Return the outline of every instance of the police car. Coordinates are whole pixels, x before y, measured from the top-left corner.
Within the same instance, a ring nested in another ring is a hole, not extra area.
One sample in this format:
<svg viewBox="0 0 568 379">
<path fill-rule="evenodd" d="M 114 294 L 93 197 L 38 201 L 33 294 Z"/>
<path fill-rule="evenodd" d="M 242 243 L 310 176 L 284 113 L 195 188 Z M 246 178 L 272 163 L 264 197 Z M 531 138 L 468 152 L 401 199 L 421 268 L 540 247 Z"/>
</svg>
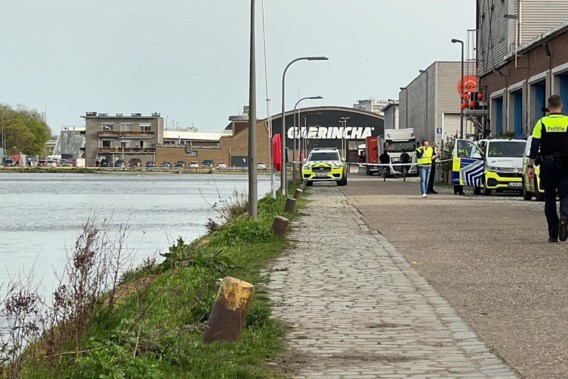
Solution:
<svg viewBox="0 0 568 379">
<path fill-rule="evenodd" d="M 337 148 L 314 148 L 310 153 L 302 168 L 302 178 L 306 186 L 310 186 L 317 181 L 335 181 L 339 187 L 347 184 L 347 165 L 341 158 Z"/>
</svg>

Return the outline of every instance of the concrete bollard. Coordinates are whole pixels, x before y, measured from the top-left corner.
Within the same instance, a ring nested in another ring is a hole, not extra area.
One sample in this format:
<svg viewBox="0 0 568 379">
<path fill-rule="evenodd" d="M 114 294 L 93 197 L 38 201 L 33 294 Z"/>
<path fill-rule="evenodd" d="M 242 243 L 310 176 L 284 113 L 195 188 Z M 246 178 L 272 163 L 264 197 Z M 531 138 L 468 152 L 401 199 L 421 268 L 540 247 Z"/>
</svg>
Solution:
<svg viewBox="0 0 568 379">
<path fill-rule="evenodd" d="M 303 190 L 299 188 L 298 188 L 295 190 L 294 197 L 297 201 L 298 200 L 302 197 L 303 193 Z"/>
<path fill-rule="evenodd" d="M 296 203 L 296 199 L 294 198 L 287 198 L 287 200 L 285 206 L 285 212 L 290 213 L 294 213 Z"/>
<path fill-rule="evenodd" d="M 251 303 L 255 287 L 251 284 L 231 277 L 226 277 L 222 279 L 216 300 L 208 321 L 203 340 L 205 344 L 217 341 L 236 341 L 239 339 L 241 330 Z"/>
<path fill-rule="evenodd" d="M 272 227 L 275 234 L 280 237 L 284 237 L 285 235 L 286 230 L 289 224 L 289 220 L 288 219 L 281 216 L 275 216 L 274 219 Z"/>
</svg>

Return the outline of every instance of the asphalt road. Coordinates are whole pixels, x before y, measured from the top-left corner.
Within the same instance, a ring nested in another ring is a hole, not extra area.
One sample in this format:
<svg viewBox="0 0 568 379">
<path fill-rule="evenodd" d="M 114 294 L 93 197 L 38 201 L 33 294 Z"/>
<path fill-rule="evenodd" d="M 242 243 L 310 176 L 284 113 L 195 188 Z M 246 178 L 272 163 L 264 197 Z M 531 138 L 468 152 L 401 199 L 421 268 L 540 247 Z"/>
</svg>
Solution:
<svg viewBox="0 0 568 379">
<path fill-rule="evenodd" d="M 378 231 L 399 250 L 416 271 L 427 280 L 442 297 L 451 304 L 462 318 L 496 354 L 500 356 L 524 378 L 568 378 L 568 242 L 552 244 L 548 242 L 542 202 L 525 201 L 519 196 L 497 194 L 489 197 L 477 196 L 466 190 L 466 196 L 455 196 L 451 187 L 435 186 L 440 194 L 421 199 L 417 178 L 383 180 L 382 178 L 351 175 L 347 186 L 339 188 L 363 216 L 370 228 Z M 317 182 L 312 191 L 317 190 Z"/>
</svg>

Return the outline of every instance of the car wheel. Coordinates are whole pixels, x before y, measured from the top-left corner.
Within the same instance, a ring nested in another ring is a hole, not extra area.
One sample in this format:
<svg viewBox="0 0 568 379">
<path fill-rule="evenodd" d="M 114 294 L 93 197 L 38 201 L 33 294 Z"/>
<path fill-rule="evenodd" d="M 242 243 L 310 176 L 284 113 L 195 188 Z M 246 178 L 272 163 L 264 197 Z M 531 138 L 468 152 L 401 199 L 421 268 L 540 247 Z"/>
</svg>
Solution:
<svg viewBox="0 0 568 379">
<path fill-rule="evenodd" d="M 483 195 L 488 196 L 490 196 L 492 192 L 492 190 L 490 189 L 484 188 L 483 191 Z"/>
<path fill-rule="evenodd" d="M 313 182 L 311 181 L 306 181 L 305 184 L 307 186 L 313 186 Z"/>
</svg>

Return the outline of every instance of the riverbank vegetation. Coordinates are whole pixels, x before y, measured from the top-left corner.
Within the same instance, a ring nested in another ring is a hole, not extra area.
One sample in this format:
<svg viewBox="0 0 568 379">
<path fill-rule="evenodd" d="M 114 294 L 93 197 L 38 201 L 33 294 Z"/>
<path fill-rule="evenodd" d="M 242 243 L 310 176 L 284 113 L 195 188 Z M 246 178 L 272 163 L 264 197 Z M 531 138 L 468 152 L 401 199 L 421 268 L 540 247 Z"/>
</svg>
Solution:
<svg viewBox="0 0 568 379">
<path fill-rule="evenodd" d="M 5 155 L 17 154 L 21 153 L 32 156 L 45 154 L 45 144 L 51 137 L 51 131 L 45 121 L 45 117 L 36 110 L 26 108 L 20 105 L 16 110 L 5 104 L 0 104 L 0 116 L 5 140 L 2 145 L 6 148 Z"/>
<path fill-rule="evenodd" d="M 263 286 L 267 279 L 262 269 L 287 246 L 286 239 L 275 237 L 271 227 L 274 215 L 283 214 L 286 198 L 280 195 L 275 199 L 268 197 L 258 201 L 258 221 L 248 219 L 246 198 L 235 194 L 231 200 L 221 200 L 212 206 L 220 216 L 208 221 L 209 235 L 189 243 L 181 237 L 163 254 L 163 261 L 159 264 L 149 258 L 137 269 L 121 273 L 130 258 L 123 248 L 127 228 L 122 226 L 113 240 L 107 223 L 89 219 L 77 241 L 59 286 L 49 300 L 43 299 L 29 283 L 10 283 L 7 296 L 0 305 L 3 317 L 9 325 L 8 332 L 0 342 L 0 358 L 4 359 L 0 378 L 274 378 L 282 376 L 270 363 L 281 348 L 281 329 L 277 321 L 271 318 L 270 304 Z M 202 342 L 205 327 L 217 293 L 216 281 L 226 276 L 231 276 L 254 284 L 255 292 L 239 341 L 207 344 Z"/>
</svg>

